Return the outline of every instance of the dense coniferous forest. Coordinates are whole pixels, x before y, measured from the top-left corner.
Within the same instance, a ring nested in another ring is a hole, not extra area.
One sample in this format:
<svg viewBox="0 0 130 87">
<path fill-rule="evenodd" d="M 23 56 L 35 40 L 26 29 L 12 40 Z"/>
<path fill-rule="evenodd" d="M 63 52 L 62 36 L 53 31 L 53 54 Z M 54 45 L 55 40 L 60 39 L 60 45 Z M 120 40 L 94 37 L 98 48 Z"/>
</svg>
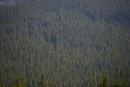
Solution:
<svg viewBox="0 0 130 87">
<path fill-rule="evenodd" d="M 130 0 L 0 0 L 0 87 L 130 87 L 130 6 Z"/>
</svg>

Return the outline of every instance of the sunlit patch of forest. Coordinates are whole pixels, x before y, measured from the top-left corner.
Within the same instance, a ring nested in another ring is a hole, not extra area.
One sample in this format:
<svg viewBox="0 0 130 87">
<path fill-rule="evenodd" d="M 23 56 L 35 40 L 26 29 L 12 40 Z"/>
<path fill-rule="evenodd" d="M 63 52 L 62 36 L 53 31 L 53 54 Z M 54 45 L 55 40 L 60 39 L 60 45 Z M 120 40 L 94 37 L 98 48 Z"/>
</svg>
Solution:
<svg viewBox="0 0 130 87">
<path fill-rule="evenodd" d="M 108 0 L 110 1 L 102 0 L 26 0 L 13 0 L 14 5 L 4 2 L 5 5 L 1 4 L 2 0 L 0 2 L 0 87 L 129 87 L 130 85 L 130 6 L 130 1 L 126 0 Z"/>
</svg>

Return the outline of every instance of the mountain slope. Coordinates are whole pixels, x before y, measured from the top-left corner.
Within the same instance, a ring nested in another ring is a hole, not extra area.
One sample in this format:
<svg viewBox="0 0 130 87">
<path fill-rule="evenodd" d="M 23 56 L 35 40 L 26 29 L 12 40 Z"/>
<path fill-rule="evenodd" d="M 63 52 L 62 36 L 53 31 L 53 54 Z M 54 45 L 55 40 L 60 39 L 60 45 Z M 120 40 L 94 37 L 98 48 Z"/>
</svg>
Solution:
<svg viewBox="0 0 130 87">
<path fill-rule="evenodd" d="M 109 77 L 112 80 L 118 77 L 119 78 L 124 79 L 130 81 L 129 76 L 130 58 L 129 60 L 130 55 L 129 52 L 130 42 L 129 38 L 130 38 L 130 15 L 129 1 L 125 0 L 120 0 L 120 2 L 117 0 L 113 1 L 95 0 L 90 1 L 88 0 L 35 0 L 31 0 L 24 3 L 19 3 L 16 5 L 11 7 L 9 6 L 1 6 L 0 9 L 0 79 L 6 83 L 7 87 L 15 82 L 15 78 L 18 74 L 27 78 L 29 87 L 37 87 L 38 83 L 33 81 L 39 80 L 42 73 L 46 79 L 53 81 L 55 87 L 61 87 L 59 86 L 68 87 L 72 87 L 71 83 L 75 81 L 78 87 L 84 87 L 92 85 L 93 87 L 97 87 L 99 82 L 104 75 Z"/>
</svg>

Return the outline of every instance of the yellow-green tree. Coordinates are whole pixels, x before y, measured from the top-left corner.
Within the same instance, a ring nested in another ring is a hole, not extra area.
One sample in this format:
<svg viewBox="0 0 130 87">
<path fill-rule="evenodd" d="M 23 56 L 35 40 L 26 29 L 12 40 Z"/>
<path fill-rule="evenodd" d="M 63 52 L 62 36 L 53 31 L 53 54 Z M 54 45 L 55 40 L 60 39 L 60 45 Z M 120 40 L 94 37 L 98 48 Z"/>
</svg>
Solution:
<svg viewBox="0 0 130 87">
<path fill-rule="evenodd" d="M 38 87 L 53 87 L 52 82 L 52 81 L 45 79 L 44 75 L 42 75 L 40 81 L 38 83 Z"/>
<path fill-rule="evenodd" d="M 15 83 L 14 83 L 13 87 L 27 87 L 26 79 L 25 78 L 21 76 L 17 76 L 16 79 Z"/>
<path fill-rule="evenodd" d="M 71 87 L 77 87 L 77 82 L 74 80 L 72 80 L 71 83 Z"/>
</svg>

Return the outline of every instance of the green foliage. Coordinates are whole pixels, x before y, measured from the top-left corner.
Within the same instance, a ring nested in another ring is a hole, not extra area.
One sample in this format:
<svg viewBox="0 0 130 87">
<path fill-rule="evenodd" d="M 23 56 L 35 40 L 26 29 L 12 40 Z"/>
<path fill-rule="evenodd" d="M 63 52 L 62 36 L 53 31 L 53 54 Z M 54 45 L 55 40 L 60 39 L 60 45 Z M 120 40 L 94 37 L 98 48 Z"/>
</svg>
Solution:
<svg viewBox="0 0 130 87">
<path fill-rule="evenodd" d="M 117 79 L 110 79 L 113 81 L 111 83 L 109 82 L 107 77 L 104 77 L 99 86 L 100 87 L 129 87 L 128 82 L 127 80 Z"/>
<path fill-rule="evenodd" d="M 128 82 L 127 80 L 122 80 L 118 79 L 113 83 L 112 87 L 129 87 Z"/>
<path fill-rule="evenodd" d="M 72 80 L 71 83 L 71 87 L 77 87 L 77 81 L 76 80 Z"/>
<path fill-rule="evenodd" d="M 17 5 L 10 7 L 4 7 L 0 6 L 0 74 L 4 80 L 9 84 L 13 82 L 12 80 L 15 76 L 17 72 L 21 72 L 21 74 L 27 75 L 32 82 L 28 81 L 28 84 L 33 82 L 32 80 L 40 79 L 39 73 L 47 73 L 47 78 L 43 77 L 38 81 L 33 81 L 40 87 L 51 87 L 55 84 L 55 87 L 65 87 L 70 86 L 74 87 L 79 86 L 86 86 L 97 87 L 98 82 L 101 78 L 96 74 L 104 72 L 112 79 L 123 77 L 123 78 L 127 79 L 130 72 L 130 59 L 129 55 L 130 47 L 130 28 L 127 24 L 110 22 L 108 15 L 111 15 L 112 18 L 116 17 L 116 20 L 121 20 L 117 14 L 124 16 L 127 16 L 127 14 L 121 14 L 129 11 L 130 5 L 124 5 L 125 1 L 130 1 L 128 0 L 82 0 L 22 0 L 23 2 L 27 1 L 27 3 L 20 3 Z M 15 82 L 13 87 L 26 87 L 26 80 L 22 77 L 17 78 Z M 101 87 L 107 87 L 108 83 L 108 79 L 103 78 L 103 80 L 99 83 Z M 127 83 L 118 81 L 114 83 L 116 84 L 125 86 Z M 116 67 L 117 69 L 113 75 L 113 71 Z M 76 80 L 76 82 L 71 81 L 71 79 Z M 96 72 L 95 74 L 92 72 Z"/>
<path fill-rule="evenodd" d="M 16 80 L 13 86 L 14 87 L 27 87 L 26 79 L 22 76 L 18 76 L 17 75 Z"/>
<path fill-rule="evenodd" d="M 51 80 L 47 80 L 44 76 L 45 75 L 42 75 L 40 81 L 38 83 L 38 87 L 53 87 L 52 81 Z"/>
</svg>

